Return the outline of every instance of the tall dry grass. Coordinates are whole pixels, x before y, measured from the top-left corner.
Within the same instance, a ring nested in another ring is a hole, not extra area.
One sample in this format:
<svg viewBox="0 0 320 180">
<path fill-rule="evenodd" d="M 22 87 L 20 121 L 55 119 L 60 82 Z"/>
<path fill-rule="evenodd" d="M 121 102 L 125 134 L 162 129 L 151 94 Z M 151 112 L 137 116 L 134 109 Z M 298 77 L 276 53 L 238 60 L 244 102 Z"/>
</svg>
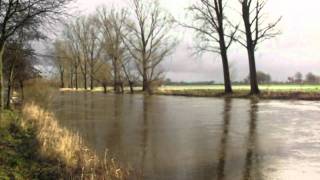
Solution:
<svg viewBox="0 0 320 180">
<path fill-rule="evenodd" d="M 64 179 L 76 179 L 85 180 L 89 179 L 100 180 L 111 180 L 115 179 L 119 180 L 132 179 L 141 179 L 139 174 L 127 167 L 121 167 L 117 161 L 110 157 L 107 152 L 103 158 L 96 156 L 85 144 L 82 138 L 78 134 L 60 126 L 55 116 L 48 109 L 50 102 L 53 97 L 57 95 L 58 91 L 54 90 L 47 82 L 39 81 L 35 83 L 30 84 L 26 91 L 26 99 L 22 108 L 23 119 L 21 123 L 23 128 L 35 128 L 37 139 L 40 145 L 39 155 L 58 161 L 61 165 L 61 177 Z"/>
<path fill-rule="evenodd" d="M 85 179 L 128 179 L 137 178 L 132 175 L 132 171 L 125 168 L 121 168 L 120 165 L 106 153 L 104 158 L 100 159 L 85 145 L 82 139 L 78 134 L 71 132 L 67 129 L 60 126 L 53 114 L 44 110 L 34 103 L 26 103 L 22 109 L 23 114 L 22 127 L 26 128 L 31 127 L 36 129 L 37 138 L 40 144 L 40 155 L 43 156 L 58 160 L 66 169 L 67 174 L 64 176 L 70 176 L 66 178 Z"/>
</svg>

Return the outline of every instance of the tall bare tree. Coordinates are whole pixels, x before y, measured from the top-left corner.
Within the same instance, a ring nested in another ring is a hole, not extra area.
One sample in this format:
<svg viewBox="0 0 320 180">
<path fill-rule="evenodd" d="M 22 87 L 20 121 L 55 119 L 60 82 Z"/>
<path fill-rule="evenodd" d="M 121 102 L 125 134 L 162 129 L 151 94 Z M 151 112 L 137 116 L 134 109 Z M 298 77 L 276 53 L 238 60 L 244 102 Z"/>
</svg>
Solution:
<svg viewBox="0 0 320 180">
<path fill-rule="evenodd" d="M 244 30 L 242 30 L 243 34 L 244 34 L 245 38 L 241 37 L 237 38 L 238 42 L 246 48 L 247 50 L 249 62 L 250 76 L 251 94 L 259 94 L 260 92 L 258 85 L 256 69 L 255 51 L 257 50 L 257 45 L 263 41 L 274 37 L 280 33 L 276 28 L 281 19 L 281 17 L 274 22 L 266 24 L 265 21 L 265 15 L 263 12 L 266 2 L 265 0 L 239 0 L 242 6 L 242 17 L 244 25 Z"/>
<path fill-rule="evenodd" d="M 98 67 L 96 66 L 99 65 L 98 61 L 100 60 L 101 52 L 103 48 L 102 43 L 103 41 L 100 40 L 99 33 L 98 25 L 99 23 L 97 18 L 93 16 L 89 16 L 86 23 L 86 28 L 88 28 L 88 37 L 85 42 L 87 55 L 86 54 L 88 62 L 90 71 L 90 89 L 93 90 L 94 86 L 94 75 L 96 72 Z"/>
<path fill-rule="evenodd" d="M 120 11 L 116 11 L 114 8 L 109 11 L 104 7 L 97 9 L 98 16 L 101 32 L 102 30 L 102 36 L 104 44 L 104 49 L 107 55 L 111 60 L 112 64 L 114 81 L 114 90 L 116 93 L 120 93 L 122 88 L 122 67 L 124 55 L 125 48 L 122 39 L 122 34 L 124 30 L 126 24 L 128 20 L 127 12 L 124 8 Z"/>
<path fill-rule="evenodd" d="M 134 61 L 132 61 L 131 57 L 127 52 L 122 62 L 122 67 L 125 77 L 126 78 L 130 89 L 130 93 L 133 94 L 134 94 L 134 86 L 137 81 L 138 81 L 139 77 L 139 75 L 137 71 L 136 70 L 135 66 Z"/>
<path fill-rule="evenodd" d="M 192 24 L 182 24 L 183 26 L 191 29 L 196 32 L 196 39 L 197 43 L 196 48 L 197 52 L 211 52 L 220 54 L 222 60 L 224 76 L 225 93 L 232 93 L 232 87 L 230 78 L 230 74 L 228 58 L 227 52 L 233 41 L 238 28 L 238 25 L 234 28 L 230 23 L 225 14 L 226 0 L 201 0 L 187 8 L 192 15 Z"/>
<path fill-rule="evenodd" d="M 65 88 L 65 81 L 64 76 L 65 78 L 66 65 L 65 50 L 64 52 L 65 46 L 63 45 L 65 45 L 62 41 L 58 41 L 58 39 L 54 44 L 54 63 L 56 66 L 58 70 L 60 79 L 60 88 Z"/>
<path fill-rule="evenodd" d="M 156 80 L 161 76 L 163 72 L 159 68 L 160 63 L 171 53 L 173 49 L 177 44 L 175 40 L 170 34 L 174 24 L 173 18 L 159 7 L 159 1 L 132 0 L 133 4 L 134 20 L 126 26 L 130 33 L 125 33 L 123 37 L 125 43 L 133 59 L 135 60 L 137 68 L 139 72 L 142 77 L 143 87 L 143 91 L 147 92 L 151 92 L 151 83 Z"/>
<path fill-rule="evenodd" d="M 63 38 L 66 44 L 66 49 L 69 53 L 69 57 L 71 61 L 72 65 L 72 72 L 74 79 L 74 83 L 73 83 L 76 89 L 80 88 L 79 87 L 79 73 L 80 63 L 82 58 L 80 44 L 77 34 L 77 28 L 75 24 L 73 23 L 69 23 L 71 24 L 65 24 L 65 28 L 63 34 Z"/>
<path fill-rule="evenodd" d="M 19 30 L 23 28 L 27 29 L 31 31 L 38 31 L 38 27 L 44 23 L 48 23 L 49 17 L 51 21 L 65 12 L 65 8 L 68 3 L 73 0 L 0 0 L 0 72 L 0 104 L 3 109 L 3 75 L 3 55 L 5 47 L 7 40 L 15 34 Z"/>
</svg>

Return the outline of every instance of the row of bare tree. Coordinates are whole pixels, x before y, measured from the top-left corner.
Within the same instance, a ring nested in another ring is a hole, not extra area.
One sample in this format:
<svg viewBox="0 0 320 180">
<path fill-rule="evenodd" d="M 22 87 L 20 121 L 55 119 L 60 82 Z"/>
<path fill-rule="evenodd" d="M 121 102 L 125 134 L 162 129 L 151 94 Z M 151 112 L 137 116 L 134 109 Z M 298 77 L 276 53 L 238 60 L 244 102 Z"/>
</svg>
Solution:
<svg viewBox="0 0 320 180">
<path fill-rule="evenodd" d="M 116 92 L 120 92 L 125 78 L 131 88 L 136 80 L 141 79 L 144 91 L 151 91 L 152 82 L 153 83 L 160 79 L 162 72 L 159 68 L 160 64 L 166 56 L 170 54 L 176 44 L 174 37 L 170 35 L 170 31 L 173 26 L 174 22 L 172 17 L 160 9 L 157 1 L 132 0 L 133 4 L 132 9 L 128 11 L 123 9 L 118 11 L 114 9 L 99 8 L 96 13 L 87 17 L 80 17 L 72 23 L 66 26 L 65 36 L 62 41 L 65 44 L 64 53 L 72 62 L 67 63 L 74 67 L 69 68 L 69 76 L 71 87 L 75 76 L 77 89 L 77 80 L 78 70 L 83 75 L 84 87 L 87 90 L 87 79 L 90 78 L 90 85 L 92 90 L 94 80 L 101 83 L 105 88 L 109 81 L 105 76 L 112 76 L 114 89 Z M 241 6 L 241 14 L 243 22 L 235 25 L 230 19 L 225 11 L 229 3 L 225 0 L 199 0 L 188 8 L 188 14 L 191 14 L 193 20 L 189 23 L 179 23 L 184 27 L 194 30 L 196 33 L 196 52 L 211 52 L 221 54 L 224 75 L 225 93 L 232 93 L 232 87 L 229 66 L 228 51 L 233 42 L 236 42 L 243 46 L 247 51 L 249 63 L 249 81 L 251 85 L 251 94 L 259 94 L 259 90 L 257 76 L 255 53 L 259 44 L 263 41 L 274 37 L 280 33 L 275 29 L 281 18 L 271 23 L 265 23 L 265 14 L 263 13 L 266 3 L 264 0 L 238 0 Z M 57 61 L 61 76 L 61 86 L 64 87 L 64 72 L 66 68 L 62 65 L 63 60 Z M 106 72 L 103 76 L 98 78 L 95 74 L 101 74 L 95 66 L 99 67 L 108 66 L 108 70 L 113 72 Z"/>
<path fill-rule="evenodd" d="M 80 84 L 84 89 L 88 89 L 89 82 L 91 91 L 96 84 L 102 85 L 107 92 L 107 86 L 112 84 L 116 93 L 123 93 L 123 89 L 124 85 L 128 85 L 133 94 L 133 86 L 141 81 L 144 92 L 151 92 L 155 84 L 163 78 L 163 70 L 160 65 L 164 58 L 170 54 L 176 45 L 176 40 L 170 33 L 174 22 L 171 16 L 160 8 L 158 1 L 131 0 L 133 5 L 131 9 L 108 9 L 105 7 L 100 7 L 92 15 L 78 17 L 73 21 L 65 25 L 65 29 L 63 35 L 55 44 L 55 62 L 59 70 L 61 87 L 66 87 L 66 82 L 68 82 L 67 86 L 78 89 Z"/>
</svg>

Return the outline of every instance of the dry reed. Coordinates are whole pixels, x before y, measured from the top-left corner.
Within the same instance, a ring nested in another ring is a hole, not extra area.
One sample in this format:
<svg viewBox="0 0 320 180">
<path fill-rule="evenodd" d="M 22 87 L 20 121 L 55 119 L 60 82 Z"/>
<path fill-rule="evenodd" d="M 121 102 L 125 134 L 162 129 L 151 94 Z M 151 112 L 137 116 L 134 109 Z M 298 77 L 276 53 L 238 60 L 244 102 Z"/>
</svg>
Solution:
<svg viewBox="0 0 320 180">
<path fill-rule="evenodd" d="M 43 109 L 34 103 L 29 102 L 23 106 L 22 110 L 23 114 L 22 127 L 30 127 L 35 128 L 38 140 L 40 144 L 40 155 L 56 159 L 63 164 L 65 170 L 64 179 L 122 179 L 140 179 L 136 174 L 134 177 L 132 171 L 125 168 L 121 168 L 119 164 L 113 159 L 108 157 L 107 152 L 104 158 L 100 159 L 85 145 L 82 139 L 78 134 L 71 132 L 67 129 L 61 127 L 53 114 Z"/>
</svg>

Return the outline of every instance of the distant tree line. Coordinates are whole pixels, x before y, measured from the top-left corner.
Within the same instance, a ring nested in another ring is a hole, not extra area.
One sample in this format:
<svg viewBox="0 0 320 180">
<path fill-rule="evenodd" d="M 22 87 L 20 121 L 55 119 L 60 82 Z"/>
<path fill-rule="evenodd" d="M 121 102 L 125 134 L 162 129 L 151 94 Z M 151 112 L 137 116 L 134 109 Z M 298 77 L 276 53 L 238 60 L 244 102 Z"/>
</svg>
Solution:
<svg viewBox="0 0 320 180">
<path fill-rule="evenodd" d="M 214 85 L 215 83 L 215 81 L 201 81 L 189 82 L 183 81 L 177 82 L 170 80 L 172 79 L 167 78 L 163 83 L 165 85 Z"/>
<path fill-rule="evenodd" d="M 257 71 L 256 76 L 257 74 L 257 82 L 261 84 L 265 84 L 273 82 L 272 81 L 271 75 L 268 74 L 261 71 Z M 244 79 L 244 83 L 250 83 L 250 75 L 249 75 Z"/>
<path fill-rule="evenodd" d="M 288 82 L 291 83 L 301 84 L 304 83 L 315 84 L 320 83 L 320 76 L 316 75 L 311 72 L 308 73 L 304 76 L 301 72 L 297 72 L 293 77 L 288 77 Z"/>
</svg>

